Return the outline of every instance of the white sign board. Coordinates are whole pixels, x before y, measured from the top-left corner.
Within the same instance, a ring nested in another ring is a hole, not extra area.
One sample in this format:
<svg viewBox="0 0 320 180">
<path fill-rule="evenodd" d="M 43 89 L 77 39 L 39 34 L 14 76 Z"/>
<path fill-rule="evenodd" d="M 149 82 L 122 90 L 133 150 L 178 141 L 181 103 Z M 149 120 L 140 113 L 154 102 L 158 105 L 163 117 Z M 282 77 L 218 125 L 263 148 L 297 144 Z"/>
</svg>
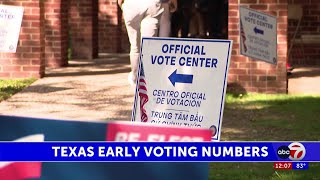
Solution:
<svg viewBox="0 0 320 180">
<path fill-rule="evenodd" d="M 277 64 L 277 22 L 276 17 L 263 13 L 244 7 L 240 7 L 240 50 L 241 54 L 250 57 L 264 61 L 273 64 Z"/>
<path fill-rule="evenodd" d="M 0 52 L 8 52 L 12 53 L 16 52 L 16 50 L 18 42 L 20 29 L 23 15 L 23 7 L 17 6 L 0 5 Z"/>
<path fill-rule="evenodd" d="M 132 121 L 147 122 L 154 124 L 167 125 L 172 125 L 185 127 L 208 128 L 212 129 L 213 133 L 212 139 L 218 141 L 220 140 L 221 127 L 226 89 L 228 69 L 232 47 L 232 41 L 228 40 L 213 40 L 170 38 L 142 38 L 141 61 L 140 62 L 138 83 L 136 91 Z"/>
</svg>

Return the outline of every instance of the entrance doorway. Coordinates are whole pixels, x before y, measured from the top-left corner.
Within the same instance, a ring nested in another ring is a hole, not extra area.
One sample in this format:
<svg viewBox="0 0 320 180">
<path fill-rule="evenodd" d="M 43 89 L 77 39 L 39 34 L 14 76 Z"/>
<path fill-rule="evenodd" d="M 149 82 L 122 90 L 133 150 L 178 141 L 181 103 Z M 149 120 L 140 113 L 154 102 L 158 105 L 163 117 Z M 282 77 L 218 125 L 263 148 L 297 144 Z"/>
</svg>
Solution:
<svg viewBox="0 0 320 180">
<path fill-rule="evenodd" d="M 172 14 L 171 23 L 171 37 L 194 38 L 199 38 L 222 39 L 227 39 L 228 35 L 228 0 L 178 0 L 178 8 L 176 12 Z"/>
</svg>

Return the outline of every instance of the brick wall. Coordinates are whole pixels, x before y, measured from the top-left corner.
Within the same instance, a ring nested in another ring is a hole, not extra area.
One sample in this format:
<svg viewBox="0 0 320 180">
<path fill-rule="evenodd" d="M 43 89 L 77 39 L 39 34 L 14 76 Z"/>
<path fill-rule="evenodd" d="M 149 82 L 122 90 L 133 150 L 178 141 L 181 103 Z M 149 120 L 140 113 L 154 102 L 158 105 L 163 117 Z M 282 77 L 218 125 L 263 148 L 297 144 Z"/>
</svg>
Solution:
<svg viewBox="0 0 320 180">
<path fill-rule="evenodd" d="M 97 6 L 98 0 L 70 0 L 69 19 L 69 26 L 71 42 L 72 52 L 72 58 L 85 58 L 89 59 L 97 57 L 98 50 L 98 46 L 97 42 L 98 38 L 97 33 L 98 35 L 97 28 L 98 22 L 97 18 L 98 18 Z"/>
<path fill-rule="evenodd" d="M 122 42 L 122 36 L 127 34 L 123 34 L 121 29 L 122 25 L 122 21 L 121 10 L 118 6 L 117 4 L 117 0 L 99 0 L 99 11 L 98 15 L 99 25 L 99 52 L 104 53 L 111 53 L 122 52 L 121 48 Z"/>
<path fill-rule="evenodd" d="M 68 47 L 68 13 L 69 1 L 59 0 L 46 0 L 44 4 L 46 9 L 44 9 L 45 13 L 45 52 L 46 66 L 51 67 L 59 67 L 64 66 L 68 64 L 68 51 L 67 53 Z"/>
<path fill-rule="evenodd" d="M 303 14 L 299 30 L 296 37 L 296 41 L 294 41 L 293 47 L 290 54 L 289 58 L 289 62 L 294 66 L 305 65 L 320 65 L 320 0 L 288 0 L 288 5 L 297 5 L 303 9 Z M 288 19 L 288 35 L 289 43 L 293 43 L 292 38 L 298 24 L 298 19 Z"/>
<path fill-rule="evenodd" d="M 45 68 L 44 51 L 44 15 L 43 11 L 44 7 L 43 1 L 39 0 L 2 0 L 0 3 L 1 4 L 21 6 L 25 7 L 22 24 L 20 32 L 19 41 L 16 53 L 0 53 L 0 78 L 14 78 L 37 77 L 43 77 Z"/>
<path fill-rule="evenodd" d="M 234 41 L 231 59 L 231 61 L 228 79 L 228 90 L 242 92 L 252 92 L 275 93 L 287 93 L 287 79 L 285 66 L 287 58 L 287 0 L 229 0 L 228 32 L 229 39 Z M 245 6 L 253 9 L 277 16 L 278 26 L 277 24 L 278 42 L 278 63 L 276 66 L 260 61 L 255 60 L 251 58 L 240 55 L 239 18 L 239 5 Z"/>
</svg>

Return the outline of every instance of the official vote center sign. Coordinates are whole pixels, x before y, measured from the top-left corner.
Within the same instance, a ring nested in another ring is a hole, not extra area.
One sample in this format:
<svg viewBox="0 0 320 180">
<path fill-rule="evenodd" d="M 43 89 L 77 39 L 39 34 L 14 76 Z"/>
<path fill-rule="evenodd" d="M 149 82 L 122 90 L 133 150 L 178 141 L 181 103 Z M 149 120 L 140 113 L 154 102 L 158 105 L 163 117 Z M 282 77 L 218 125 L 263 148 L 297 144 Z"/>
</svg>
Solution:
<svg viewBox="0 0 320 180">
<path fill-rule="evenodd" d="M 276 17 L 263 13 L 244 7 L 240 7 L 240 50 L 241 54 L 250 57 L 264 61 L 273 64 L 277 64 L 277 22 Z"/>
<path fill-rule="evenodd" d="M 0 5 L 0 52 L 9 52 L 13 53 L 16 52 L 17 44 L 18 42 L 20 29 L 23 15 L 23 7 L 17 6 Z"/>
<path fill-rule="evenodd" d="M 214 40 L 167 38 L 143 38 L 142 41 L 140 65 L 132 117 L 132 121 L 137 121 L 146 122 L 154 124 L 179 126 L 184 127 L 207 128 L 212 130 L 212 140 L 220 140 L 220 135 L 227 81 L 228 67 L 229 67 L 232 44 L 232 40 Z"/>
</svg>

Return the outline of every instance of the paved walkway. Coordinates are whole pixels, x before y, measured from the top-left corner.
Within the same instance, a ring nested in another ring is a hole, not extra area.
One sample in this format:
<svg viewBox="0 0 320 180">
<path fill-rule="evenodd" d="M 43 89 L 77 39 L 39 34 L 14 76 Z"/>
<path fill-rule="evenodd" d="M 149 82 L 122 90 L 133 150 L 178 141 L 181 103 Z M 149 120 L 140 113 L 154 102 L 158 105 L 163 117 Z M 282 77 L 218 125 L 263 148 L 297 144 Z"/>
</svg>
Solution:
<svg viewBox="0 0 320 180">
<path fill-rule="evenodd" d="M 288 93 L 291 94 L 305 94 L 320 95 L 320 67 L 300 67 L 294 69 L 292 74 L 289 76 L 288 87 Z"/>
<path fill-rule="evenodd" d="M 120 55 L 110 55 L 91 61 L 78 60 L 70 62 L 70 66 L 65 68 L 49 69 L 46 70 L 46 77 L 38 80 L 33 84 L 21 92 L 16 94 L 6 101 L 0 103 L 0 114 L 5 114 L 22 116 L 72 120 L 95 120 L 99 121 L 110 120 L 130 120 L 134 93 L 134 89 L 128 85 L 127 79 L 127 75 L 130 70 L 129 59 L 128 54 Z"/>
<path fill-rule="evenodd" d="M 91 61 L 85 60 L 75 60 L 70 62 L 70 66 L 65 68 L 47 69 L 45 78 L 40 79 L 27 88 L 13 96 L 9 99 L 0 103 L 0 114 L 48 118 L 55 119 L 97 121 L 116 120 L 130 121 L 132 107 L 133 103 L 134 89 L 128 85 L 127 79 L 127 75 L 130 70 L 129 59 L 128 54 L 111 54 Z M 296 68 L 291 76 L 289 76 L 289 94 L 316 94 L 320 95 L 320 68 Z"/>
</svg>

